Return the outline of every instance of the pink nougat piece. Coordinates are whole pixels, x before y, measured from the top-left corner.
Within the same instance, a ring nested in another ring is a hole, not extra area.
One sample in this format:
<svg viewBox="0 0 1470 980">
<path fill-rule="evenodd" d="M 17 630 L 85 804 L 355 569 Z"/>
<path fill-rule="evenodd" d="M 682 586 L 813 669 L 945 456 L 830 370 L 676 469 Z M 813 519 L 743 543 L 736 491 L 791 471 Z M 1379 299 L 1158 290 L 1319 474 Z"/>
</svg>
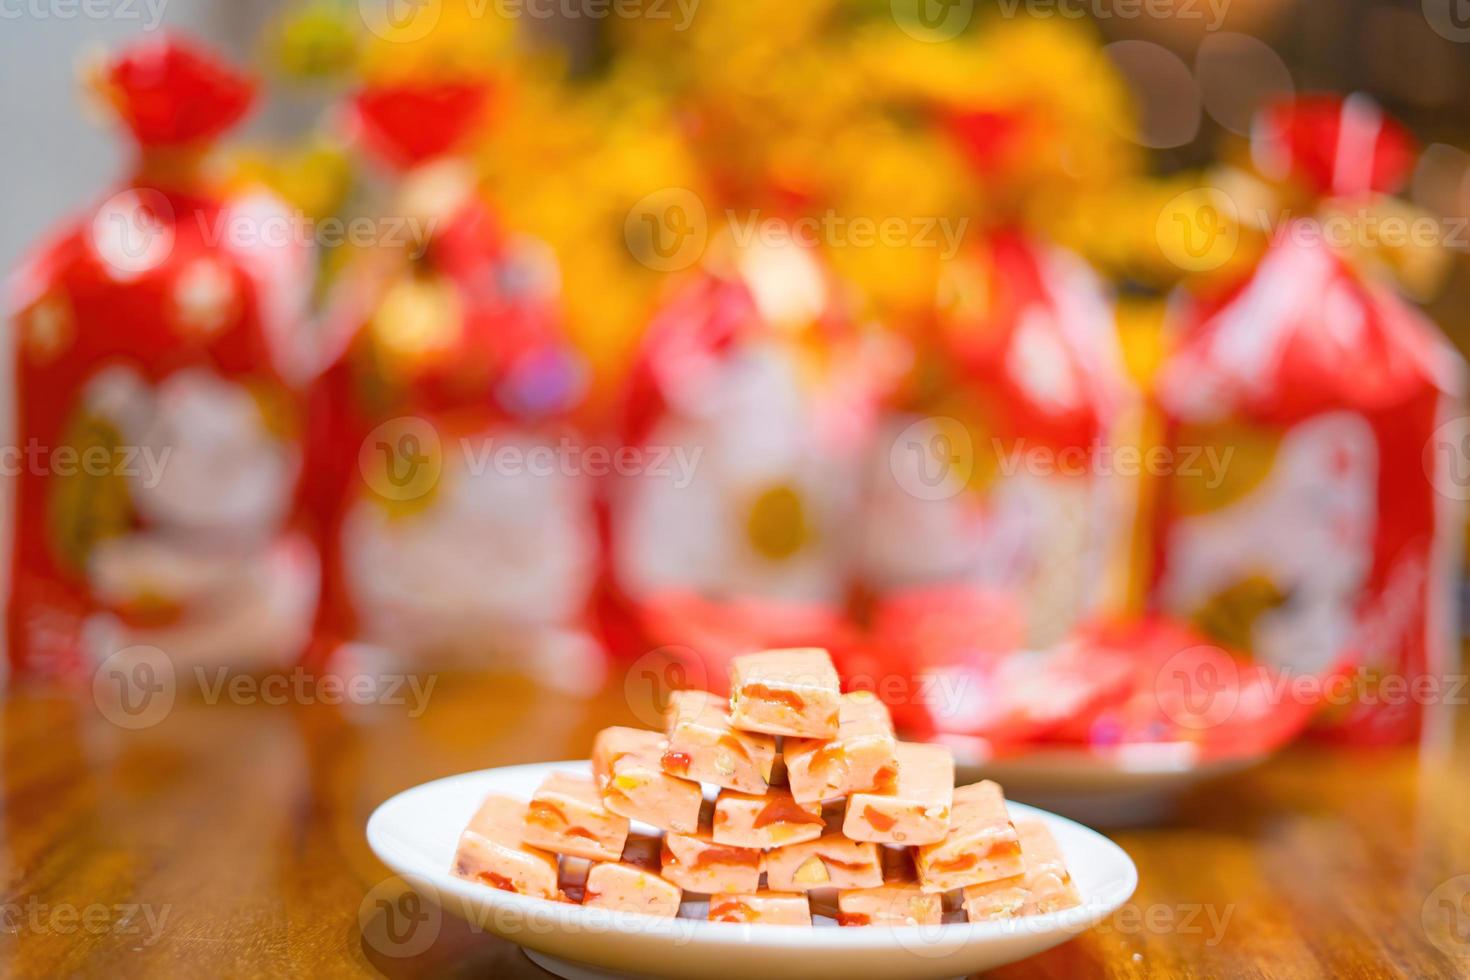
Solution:
<svg viewBox="0 0 1470 980">
<path fill-rule="evenodd" d="M 708 918 L 713 922 L 755 923 L 777 925 L 811 926 L 811 914 L 807 897 L 801 893 L 786 893 L 762 890 L 749 894 L 720 895 L 711 897 Z"/>
<path fill-rule="evenodd" d="M 872 888 L 882 884 L 883 878 L 878 846 L 872 843 L 850 840 L 830 824 L 827 833 L 817 839 L 776 848 L 766 852 L 765 863 L 768 887 L 776 891 L 808 891 L 816 889 Z"/>
<path fill-rule="evenodd" d="M 586 907 L 638 912 L 659 917 L 671 918 L 678 915 L 683 895 L 679 887 L 658 874 L 660 840 L 656 838 L 636 835 L 629 838 L 620 862 L 596 864 L 589 872 L 582 904 Z"/>
<path fill-rule="evenodd" d="M 1057 911 L 1079 905 L 1081 901 L 1053 837 L 1041 821 L 1023 821 L 1017 825 L 1024 868 L 1020 875 L 965 887 L 963 891 L 966 914 L 972 922 Z"/>
<path fill-rule="evenodd" d="M 759 849 L 736 847 L 716 843 L 706 831 L 693 834 L 668 833 L 664 836 L 661 858 L 661 874 L 687 891 L 709 894 L 755 892 L 759 887 L 762 854 Z"/>
<path fill-rule="evenodd" d="M 787 739 L 783 749 L 789 786 L 797 801 L 809 802 L 848 796 L 857 792 L 893 792 L 897 775 L 896 742 L 888 709 L 871 692 L 857 691 L 842 695 L 839 710 L 839 729 L 835 739 Z"/>
<path fill-rule="evenodd" d="M 738 729 L 778 735 L 831 739 L 839 733 L 839 679 L 829 654 L 821 648 L 767 651 L 735 657 L 731 666 L 731 722 Z"/>
<path fill-rule="evenodd" d="M 486 798 L 461 835 L 451 870 L 455 876 L 489 885 L 502 890 L 549 899 L 556 898 L 558 893 L 558 866 L 554 855 L 525 844 L 523 835 L 527 803 L 508 796 L 493 794 Z"/>
<path fill-rule="evenodd" d="M 672 694 L 667 711 L 668 743 L 661 760 L 664 770 L 674 775 L 749 793 L 762 794 L 769 785 L 776 756 L 776 742 L 773 736 L 737 730 L 731 724 L 728 700 L 705 691 L 679 691 Z"/>
<path fill-rule="evenodd" d="M 943 895 L 924 893 L 916 880 L 912 860 L 905 849 L 886 848 L 883 853 L 884 883 L 876 888 L 842 890 L 837 895 L 837 919 L 840 926 L 885 925 L 938 925 L 943 920 Z"/>
<path fill-rule="evenodd" d="M 595 739 L 592 754 L 593 773 L 606 808 L 614 813 L 670 831 L 693 832 L 698 826 L 704 792 L 698 783 L 667 774 L 662 770 L 661 759 L 666 749 L 666 739 L 659 733 L 624 727 L 613 727 L 601 730 Z"/>
<path fill-rule="evenodd" d="M 825 823 L 820 803 L 799 804 L 787 789 L 772 788 L 761 796 L 722 789 L 716 800 L 713 813 L 712 834 L 714 842 L 738 847 L 771 848 L 819 838 L 825 831 Z"/>
<path fill-rule="evenodd" d="M 918 743 L 899 743 L 896 751 L 898 767 L 897 785 L 891 793 L 856 793 L 849 798 L 842 831 L 853 840 L 910 845 L 928 844 L 943 840 L 949 830 L 951 805 L 954 793 L 954 766 L 951 750 L 942 746 Z"/>
<path fill-rule="evenodd" d="M 937 893 L 1018 875 L 1023 871 L 1022 847 L 1009 817 L 1001 787 L 989 779 L 954 790 L 949 834 L 940 842 L 917 847 L 915 857 L 919 879 L 925 891 Z"/>
<path fill-rule="evenodd" d="M 558 772 L 547 776 L 531 799 L 526 814 L 525 841 L 529 844 L 556 853 L 603 861 L 617 861 L 621 856 L 629 830 L 629 819 L 606 808 L 593 778 Z"/>
</svg>

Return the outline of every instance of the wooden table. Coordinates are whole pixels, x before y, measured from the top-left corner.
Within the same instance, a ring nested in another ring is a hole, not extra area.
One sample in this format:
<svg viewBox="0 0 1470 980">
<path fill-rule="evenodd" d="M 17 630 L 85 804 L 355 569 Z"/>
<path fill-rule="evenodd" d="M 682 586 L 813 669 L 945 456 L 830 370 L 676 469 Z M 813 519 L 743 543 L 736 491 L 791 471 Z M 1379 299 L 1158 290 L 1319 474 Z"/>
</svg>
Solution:
<svg viewBox="0 0 1470 980">
<path fill-rule="evenodd" d="M 587 702 L 571 701 L 512 678 L 438 676 L 424 709 L 408 691 L 391 704 L 328 704 L 332 691 L 244 686 L 208 697 L 181 689 L 171 709 L 148 727 L 130 731 L 107 720 L 89 689 L 12 691 L 3 703 L 3 837 L 0 841 L 5 913 L 0 929 L 0 964 L 17 976 L 547 976 L 511 946 L 446 917 L 416 934 L 386 918 L 398 891 L 363 843 L 363 825 L 374 806 L 398 790 L 446 774 L 504 764 L 583 757 L 598 727 L 640 721 L 620 687 Z M 1113 834 L 1138 864 L 1142 882 L 1132 901 L 1110 922 L 1060 947 L 997 973 L 997 977 L 1465 976 L 1470 967 L 1470 729 L 1462 716 L 1453 743 L 1437 752 L 1295 750 L 1265 766 L 1193 791 L 1166 825 Z"/>
</svg>

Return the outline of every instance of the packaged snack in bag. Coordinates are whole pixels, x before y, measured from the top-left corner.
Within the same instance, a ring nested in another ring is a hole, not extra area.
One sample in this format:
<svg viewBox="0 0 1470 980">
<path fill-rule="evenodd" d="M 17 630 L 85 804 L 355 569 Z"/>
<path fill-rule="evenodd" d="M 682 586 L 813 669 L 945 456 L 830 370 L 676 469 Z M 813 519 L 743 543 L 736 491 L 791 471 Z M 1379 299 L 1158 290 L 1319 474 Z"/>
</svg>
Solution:
<svg viewBox="0 0 1470 980">
<path fill-rule="evenodd" d="M 609 617 L 623 624 L 633 650 L 641 642 L 693 645 L 709 656 L 708 683 L 719 685 L 725 656 L 747 652 L 758 637 L 779 637 L 827 647 L 842 627 L 850 588 L 859 491 L 857 476 L 883 386 L 891 380 L 893 361 L 885 338 L 851 321 L 836 283 L 814 249 L 796 243 L 755 240 L 743 245 L 717 243 L 705 265 L 677 287 L 651 323 L 625 398 L 624 445 L 639 466 L 615 475 L 608 488 Z"/>
<path fill-rule="evenodd" d="M 1060 640 L 1074 623 L 1123 600 L 1139 458 L 1127 427 L 1136 421 L 1136 398 L 1126 376 L 1114 321 L 1112 297 L 1085 262 L 1055 239 L 1136 166 L 1137 148 L 1126 138 L 1131 112 L 1126 86 L 1087 27 L 1053 21 L 1000 19 L 932 54 L 930 45 L 897 36 L 873 49 L 871 66 L 890 98 L 920 115 L 969 174 L 968 186 L 951 194 L 964 235 L 961 248 L 942 260 L 922 329 L 905 331 L 916 338 L 918 367 L 911 388 L 891 405 L 869 469 L 861 570 L 879 621 L 886 601 L 913 604 L 915 590 L 969 590 L 1016 607 L 1022 645 L 1044 646 Z M 911 70 L 934 59 L 932 72 Z"/>
<path fill-rule="evenodd" d="M 330 301 L 329 362 L 313 398 L 313 481 L 308 505 L 327 540 L 321 654 L 351 642 L 353 653 L 371 658 L 470 667 L 510 663 L 562 688 L 597 685 L 602 671 L 601 651 L 586 627 L 586 609 L 597 563 L 590 463 L 571 417 L 585 387 L 585 366 L 561 335 L 555 261 L 540 244 L 505 233 L 481 198 L 470 166 L 454 156 L 487 109 L 488 90 L 480 83 L 408 82 L 367 88 L 351 106 L 361 142 L 399 171 L 395 196 L 383 210 L 380 239 L 350 260 Z"/>
<path fill-rule="evenodd" d="M 905 411 L 889 415 L 872 461 L 862 543 L 863 577 L 878 598 L 903 589 L 962 583 L 1012 597 L 1025 622 L 1022 641 L 1036 647 L 1058 641 L 1071 625 L 1122 595 L 1138 456 L 1117 445 L 1131 405 L 1107 295 L 1082 261 L 1011 227 L 980 235 L 945 269 L 935 331 L 926 353 L 921 389 Z"/>
<path fill-rule="evenodd" d="M 1450 662 L 1455 556 L 1461 527 L 1455 495 L 1437 491 L 1446 461 L 1427 451 L 1442 424 L 1463 414 L 1463 363 L 1436 328 L 1365 264 L 1375 210 L 1404 182 L 1415 159 L 1409 135 L 1365 100 L 1312 97 L 1273 105 L 1258 119 L 1252 151 L 1259 170 L 1279 186 L 1283 210 L 1264 253 L 1247 279 L 1224 291 L 1179 302 L 1176 345 L 1157 378 L 1157 400 L 1167 443 L 1177 456 L 1211 454 L 1225 463 L 1213 478 L 1180 472 L 1160 482 L 1153 540 L 1152 604 L 1167 613 L 1188 618 L 1212 638 L 1295 675 L 1317 675 L 1346 658 L 1357 670 L 1328 704 L 1321 726 L 1340 741 L 1396 743 L 1419 732 L 1425 703 L 1422 685 Z M 1330 215 L 1359 215 L 1345 224 Z"/>
<path fill-rule="evenodd" d="M 251 81 L 182 39 L 165 38 L 139 43 L 99 67 L 93 79 L 98 93 L 133 136 L 138 153 L 126 184 L 31 253 L 14 275 L 9 298 L 15 345 L 16 444 L 27 455 L 16 485 L 7 627 L 10 661 L 20 672 L 62 676 L 132 647 L 158 648 L 177 665 L 261 668 L 296 661 L 308 639 L 317 599 L 317 555 L 307 539 L 293 528 L 293 499 L 302 463 L 300 332 L 312 274 L 311 256 L 284 204 L 262 191 L 223 198 L 207 182 L 202 166 L 212 142 L 248 112 L 254 95 Z"/>
</svg>

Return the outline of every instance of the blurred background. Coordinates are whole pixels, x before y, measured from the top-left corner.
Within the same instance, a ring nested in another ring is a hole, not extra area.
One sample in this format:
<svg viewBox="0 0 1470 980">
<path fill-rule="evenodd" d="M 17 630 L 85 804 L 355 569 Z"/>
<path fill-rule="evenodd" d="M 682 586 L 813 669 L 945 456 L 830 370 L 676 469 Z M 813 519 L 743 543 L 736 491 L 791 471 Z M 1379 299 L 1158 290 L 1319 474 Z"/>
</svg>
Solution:
<svg viewBox="0 0 1470 980">
<path fill-rule="evenodd" d="M 1183 742 L 1202 757 L 1256 755 L 1313 726 L 1347 742 L 1413 740 L 1444 695 L 1383 693 L 1444 674 L 1458 658 L 1458 598 L 1470 469 L 1462 412 L 1470 204 L 1470 16 L 1456 0 L 1316 2 L 1309 0 L 824 0 L 799 6 L 756 0 L 311 0 L 299 3 L 17 1 L 3 9 L 4 118 L 13 134 L 0 259 L 11 275 L 14 447 L 41 447 L 12 469 L 11 678 L 83 675 L 118 656 L 251 670 L 518 669 L 573 695 L 650 664 L 667 686 L 719 686 L 729 656 L 769 645 L 829 646 L 850 682 L 878 688 L 908 730 L 970 740 L 981 753 Z M 1159 684 L 1168 664 L 1230 696 L 1226 718 Z M 941 705 L 918 690 L 939 676 L 969 685 Z M 1037 702 L 1061 689 L 1072 699 L 1042 720 Z M 1282 706 L 1282 676 L 1314 682 Z M 106 459 L 94 472 L 56 450 Z M 219 54 L 170 46 L 186 34 Z"/>
</svg>

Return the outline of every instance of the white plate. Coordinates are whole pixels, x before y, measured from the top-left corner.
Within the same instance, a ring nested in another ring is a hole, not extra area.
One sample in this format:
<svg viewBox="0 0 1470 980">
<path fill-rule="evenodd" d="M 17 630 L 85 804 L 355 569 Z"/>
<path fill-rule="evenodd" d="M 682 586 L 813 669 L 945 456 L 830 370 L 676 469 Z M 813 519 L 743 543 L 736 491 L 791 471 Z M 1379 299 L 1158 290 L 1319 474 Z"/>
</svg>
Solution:
<svg viewBox="0 0 1470 980">
<path fill-rule="evenodd" d="M 1077 908 L 1007 921 L 900 927 L 812 928 L 709 922 L 694 918 L 660 919 L 526 897 L 456 878 L 448 872 L 459 834 L 487 793 L 499 791 L 527 798 L 551 771 L 588 772 L 587 761 L 516 766 L 463 774 L 434 781 L 400 793 L 378 807 L 367 824 L 368 843 L 381 860 L 432 903 L 477 927 L 525 947 L 529 956 L 552 973 L 575 980 L 616 976 L 808 978 L 932 978 L 960 976 L 1010 963 L 1064 942 L 1111 914 L 1130 897 L 1137 883 L 1137 870 L 1122 849 L 1094 831 L 1066 819 L 1016 803 L 1013 813 L 1042 818 L 1057 839 L 1084 902 Z"/>
<path fill-rule="evenodd" d="M 1104 753 L 1064 748 L 1039 749 L 1021 755 L 991 758 L 983 740 L 944 736 L 938 740 L 952 748 L 961 782 L 990 778 L 1005 786 L 1007 796 L 1099 826 L 1126 826 L 1153 823 L 1166 818 L 1179 795 L 1198 783 L 1243 771 L 1263 762 L 1270 754 L 1200 762 L 1195 747 L 1184 743 L 1130 745 Z"/>
</svg>

